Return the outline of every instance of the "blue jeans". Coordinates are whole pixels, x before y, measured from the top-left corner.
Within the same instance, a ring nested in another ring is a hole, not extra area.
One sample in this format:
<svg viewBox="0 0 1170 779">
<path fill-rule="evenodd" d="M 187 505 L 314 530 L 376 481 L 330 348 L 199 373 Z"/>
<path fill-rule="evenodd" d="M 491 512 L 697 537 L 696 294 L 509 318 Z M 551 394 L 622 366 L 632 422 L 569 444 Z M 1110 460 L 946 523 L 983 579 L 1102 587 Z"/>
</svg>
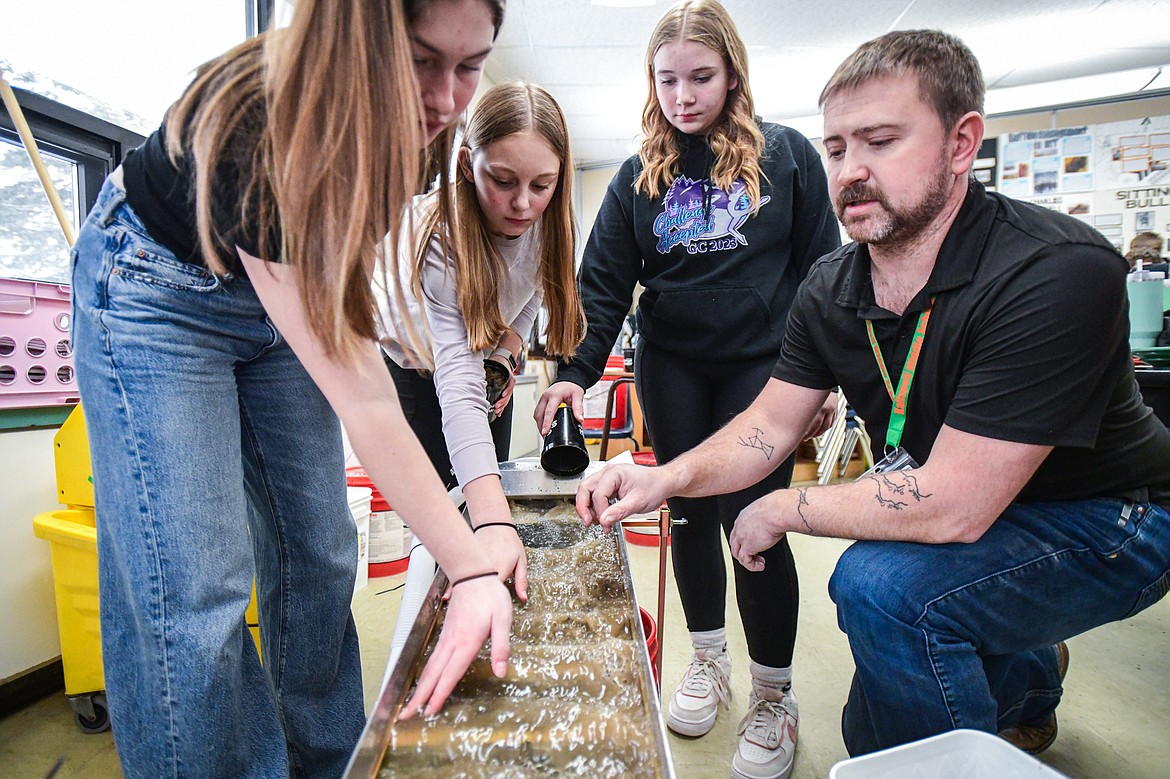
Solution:
<svg viewBox="0 0 1170 779">
<path fill-rule="evenodd" d="M 1095 627 L 1136 614 L 1165 595 L 1170 581 L 1170 515 L 1161 506 L 1110 499 L 1011 505 L 976 543 L 935 545 L 895 542 L 857 542 L 843 553 L 828 586 L 837 608 L 839 625 L 848 636 L 856 667 L 842 722 L 844 744 L 851 755 L 860 755 L 963 727 L 994 733 L 1017 725 L 1043 723 L 1055 709 L 1062 693 L 1055 643 Z"/>
<path fill-rule="evenodd" d="M 199 266 L 182 262 L 152 239 L 118 187 L 107 181 L 79 234 L 73 256 L 74 337 L 76 364 L 92 456 L 97 516 L 101 623 L 106 690 L 116 744 L 126 777 L 256 777 L 340 775 L 364 725 L 364 707 L 357 636 L 350 609 L 357 557 L 355 529 L 347 504 L 339 422 L 317 387 L 271 323 L 248 280 L 230 275 L 218 278 Z M 243 619 L 256 578 L 263 656 L 261 664 Z"/>
</svg>

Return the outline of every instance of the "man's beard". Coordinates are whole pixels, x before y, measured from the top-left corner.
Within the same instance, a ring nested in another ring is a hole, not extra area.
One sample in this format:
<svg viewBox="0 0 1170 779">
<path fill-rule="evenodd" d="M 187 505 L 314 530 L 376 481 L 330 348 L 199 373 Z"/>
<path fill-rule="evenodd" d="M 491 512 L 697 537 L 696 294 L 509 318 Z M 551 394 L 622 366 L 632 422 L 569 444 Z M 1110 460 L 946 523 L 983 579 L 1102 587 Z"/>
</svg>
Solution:
<svg viewBox="0 0 1170 779">
<path fill-rule="evenodd" d="M 835 211 L 850 238 L 855 242 L 884 247 L 894 247 L 912 243 L 943 209 L 950 193 L 951 180 L 946 168 L 941 163 L 919 201 L 906 207 L 895 207 L 890 204 L 880 189 L 865 182 L 861 182 L 849 186 L 839 192 L 834 202 Z M 860 217 L 850 218 L 846 216 L 845 209 L 847 203 L 867 200 L 876 201 L 881 207 L 881 211 Z"/>
</svg>

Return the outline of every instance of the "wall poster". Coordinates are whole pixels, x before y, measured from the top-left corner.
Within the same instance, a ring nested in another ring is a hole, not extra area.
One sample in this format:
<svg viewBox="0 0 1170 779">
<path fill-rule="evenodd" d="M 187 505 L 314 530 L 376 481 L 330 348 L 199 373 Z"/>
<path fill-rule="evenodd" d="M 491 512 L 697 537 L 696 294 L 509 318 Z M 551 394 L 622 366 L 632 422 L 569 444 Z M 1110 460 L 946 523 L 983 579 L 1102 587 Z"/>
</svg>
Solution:
<svg viewBox="0 0 1170 779">
<path fill-rule="evenodd" d="M 1005 194 L 1074 216 L 1093 226 L 1123 252 L 1136 232 L 1158 231 L 1164 239 L 1170 234 L 1170 115 L 1103 124 L 1006 134 L 1000 137 L 997 179 L 998 189 Z"/>
</svg>

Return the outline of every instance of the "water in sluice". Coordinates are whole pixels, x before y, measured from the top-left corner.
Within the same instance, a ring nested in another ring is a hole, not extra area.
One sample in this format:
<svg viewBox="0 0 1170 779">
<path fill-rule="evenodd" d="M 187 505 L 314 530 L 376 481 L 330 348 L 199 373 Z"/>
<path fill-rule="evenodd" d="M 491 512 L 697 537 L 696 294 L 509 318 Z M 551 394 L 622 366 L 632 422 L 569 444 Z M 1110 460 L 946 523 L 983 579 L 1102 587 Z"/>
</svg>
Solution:
<svg viewBox="0 0 1170 779">
<path fill-rule="evenodd" d="M 583 642 L 604 638 L 631 638 L 631 627 L 627 616 L 621 610 L 600 608 L 589 611 L 575 610 L 552 614 L 521 606 L 514 610 L 512 629 L 512 641 L 534 644 Z"/>
<path fill-rule="evenodd" d="M 569 501 L 513 501 L 513 515 L 528 552 L 529 603 L 515 601 L 511 662 L 507 676 L 499 680 L 491 673 L 488 650 L 482 651 L 441 712 L 427 719 L 419 717 L 394 725 L 391 746 L 383 762 L 380 778 L 428 776 L 505 779 L 557 776 L 620 777 L 655 777 L 660 775 L 653 722 L 644 696 L 653 693 L 639 676 L 637 632 L 630 615 L 616 539 L 581 526 Z M 421 670 L 432 644 L 418 664 Z"/>
</svg>

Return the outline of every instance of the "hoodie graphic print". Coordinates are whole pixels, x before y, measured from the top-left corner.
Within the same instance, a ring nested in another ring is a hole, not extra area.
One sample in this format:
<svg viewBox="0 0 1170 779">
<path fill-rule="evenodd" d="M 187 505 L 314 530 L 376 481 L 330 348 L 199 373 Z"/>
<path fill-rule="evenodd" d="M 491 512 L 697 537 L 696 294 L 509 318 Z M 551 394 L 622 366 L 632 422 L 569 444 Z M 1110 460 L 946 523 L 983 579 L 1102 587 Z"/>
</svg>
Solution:
<svg viewBox="0 0 1170 779">
<path fill-rule="evenodd" d="M 663 211 L 654 218 L 653 231 L 658 238 L 656 249 L 661 254 L 666 254 L 679 245 L 685 246 L 688 253 L 695 254 L 731 249 L 737 246 L 748 246 L 748 239 L 738 230 L 752 214 L 752 205 L 742 179 L 737 178 L 728 192 L 718 188 L 707 179 L 694 180 L 682 174 L 674 180 L 663 200 Z M 763 195 L 760 202 L 761 207 L 771 200 L 771 196 Z"/>
</svg>

